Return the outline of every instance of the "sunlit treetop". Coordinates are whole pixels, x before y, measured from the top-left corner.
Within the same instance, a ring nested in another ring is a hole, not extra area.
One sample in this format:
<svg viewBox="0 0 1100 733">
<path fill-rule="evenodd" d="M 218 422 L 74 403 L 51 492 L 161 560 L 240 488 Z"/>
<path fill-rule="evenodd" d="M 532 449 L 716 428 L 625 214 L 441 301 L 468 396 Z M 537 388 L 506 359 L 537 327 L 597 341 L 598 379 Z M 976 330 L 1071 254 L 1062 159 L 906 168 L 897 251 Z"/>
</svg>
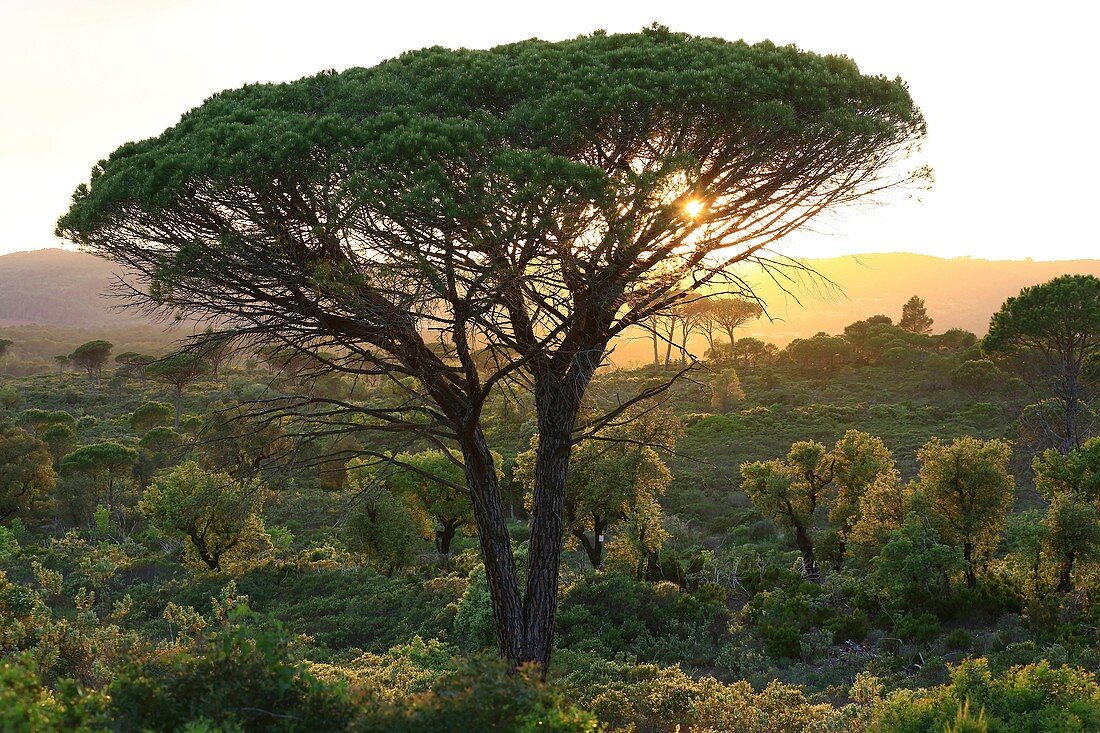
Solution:
<svg viewBox="0 0 1100 733">
<path fill-rule="evenodd" d="M 214 244 L 231 251 L 262 227 L 308 248 L 337 247 L 357 238 L 361 256 L 373 235 L 445 232 L 469 246 L 504 236 L 516 243 L 537 235 L 587 252 L 603 265 L 617 256 L 665 258 L 690 235 L 710 243 L 755 243 L 780 236 L 801 216 L 876 188 L 887 165 L 923 136 L 924 123 L 903 82 L 862 74 L 848 57 L 815 55 L 794 48 L 693 37 L 656 28 L 636 34 L 586 36 L 565 42 L 525 41 L 484 51 L 432 48 L 411 52 L 368 69 L 328 72 L 290 83 L 254 85 L 216 95 L 157 138 L 122 146 L 93 170 L 91 187 L 81 186 L 59 228 L 65 236 L 108 250 L 121 234 L 163 244 L 184 257 Z M 191 248 L 180 247 L 181 222 L 190 236 Z"/>
</svg>

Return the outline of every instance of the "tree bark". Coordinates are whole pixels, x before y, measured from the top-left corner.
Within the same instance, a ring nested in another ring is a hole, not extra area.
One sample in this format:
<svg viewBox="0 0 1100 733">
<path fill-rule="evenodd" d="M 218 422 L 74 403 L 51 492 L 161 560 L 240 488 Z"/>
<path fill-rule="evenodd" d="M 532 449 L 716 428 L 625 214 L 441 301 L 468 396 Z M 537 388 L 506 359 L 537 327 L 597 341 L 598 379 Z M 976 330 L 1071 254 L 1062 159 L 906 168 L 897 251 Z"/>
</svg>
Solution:
<svg viewBox="0 0 1100 733">
<path fill-rule="evenodd" d="M 446 520 L 441 523 L 442 528 L 435 533 L 435 539 L 437 551 L 440 556 L 447 557 L 450 553 L 450 548 L 458 526 L 456 522 L 452 520 Z"/>
<path fill-rule="evenodd" d="M 1061 594 L 1067 594 L 1073 590 L 1072 575 L 1076 553 L 1072 550 L 1063 560 L 1060 566 L 1057 586 L 1056 591 Z"/>
<path fill-rule="evenodd" d="M 566 478 L 572 445 L 572 434 L 583 396 L 592 377 L 601 360 L 602 347 L 593 349 L 578 349 L 565 370 L 558 372 L 549 366 L 536 378 L 535 397 L 539 435 L 536 454 L 526 586 L 523 601 L 525 628 L 521 661 L 538 662 L 544 677 L 548 669 L 552 651 L 564 526 Z"/>
<path fill-rule="evenodd" d="M 815 584 L 820 583 L 820 572 L 818 568 L 813 544 L 805 528 L 796 523 L 794 526 L 796 544 L 802 556 L 808 580 Z"/>
<path fill-rule="evenodd" d="M 976 587 L 977 583 L 973 557 L 974 548 L 973 543 L 968 540 L 963 542 L 963 552 L 966 565 L 965 574 L 967 587 L 972 589 Z"/>
<path fill-rule="evenodd" d="M 565 483 L 571 446 L 571 433 L 576 412 L 564 404 L 543 400 L 539 412 L 539 440 L 536 453 L 535 481 L 531 515 L 531 531 L 524 603 L 525 627 L 523 645 L 523 660 L 537 662 L 545 672 L 549 664 L 552 646 L 563 536 Z"/>
<path fill-rule="evenodd" d="M 590 541 L 586 533 L 582 531 L 573 533 L 581 542 L 591 564 L 594 569 L 598 569 L 602 567 L 603 544 L 601 537 L 605 531 L 607 522 L 596 515 L 593 519 L 593 527 L 594 533 L 593 540 Z"/>
<path fill-rule="evenodd" d="M 516 665 L 526 661 L 523 652 L 524 614 L 521 603 L 515 562 L 505 521 L 497 474 L 493 458 L 481 429 L 475 426 L 464 431 L 460 437 L 468 486 L 470 490 L 473 512 L 477 522 L 479 542 L 491 598 L 496 629 L 501 656 Z"/>
</svg>

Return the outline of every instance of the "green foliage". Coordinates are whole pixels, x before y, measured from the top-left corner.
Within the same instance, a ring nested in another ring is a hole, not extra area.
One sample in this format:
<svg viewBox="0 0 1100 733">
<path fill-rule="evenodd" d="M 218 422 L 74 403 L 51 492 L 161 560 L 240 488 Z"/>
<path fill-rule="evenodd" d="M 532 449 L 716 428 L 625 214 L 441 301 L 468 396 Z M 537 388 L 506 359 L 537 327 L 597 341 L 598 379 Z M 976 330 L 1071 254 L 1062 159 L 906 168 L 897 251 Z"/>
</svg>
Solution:
<svg viewBox="0 0 1100 733">
<path fill-rule="evenodd" d="M 143 435 L 153 428 L 172 425 L 174 410 L 172 406 L 162 402 L 144 402 L 130 415 L 130 425 L 136 433 Z"/>
<path fill-rule="evenodd" d="M 962 437 L 948 443 L 935 437 L 919 451 L 921 489 L 928 500 L 942 538 L 945 542 L 961 548 L 966 565 L 967 584 L 975 586 L 979 559 L 995 550 L 1004 529 L 1007 512 L 1012 505 L 1015 482 L 1007 470 L 1012 447 L 1004 440 L 983 441 L 970 437 Z"/>
<path fill-rule="evenodd" d="M 855 362 L 855 352 L 850 342 L 842 337 L 820 333 L 812 337 L 793 340 L 782 353 L 802 371 L 808 373 L 831 373 Z"/>
<path fill-rule="evenodd" d="M 1100 438 L 1093 438 L 1066 455 L 1050 449 L 1036 457 L 1033 463 L 1037 490 L 1047 499 L 1049 506 L 1045 522 L 1044 538 L 1046 549 L 1056 568 L 1057 590 L 1065 593 L 1073 589 L 1073 571 L 1081 572 L 1083 567 L 1095 562 L 1100 552 Z"/>
<path fill-rule="evenodd" d="M 472 509 L 466 490 L 466 476 L 463 466 L 443 451 L 425 451 L 417 454 L 403 453 L 395 456 L 398 466 L 385 477 L 385 485 L 388 490 L 407 499 L 410 506 L 423 519 L 429 534 L 434 536 L 438 553 L 445 556 L 450 554 L 455 531 L 473 523 Z"/>
<path fill-rule="evenodd" d="M 56 481 L 56 475 L 52 467 L 53 461 L 46 445 L 21 429 L 0 426 L 0 521 L 8 520 L 17 513 L 24 512 L 31 507 L 38 498 L 52 490 Z"/>
<path fill-rule="evenodd" d="M 387 489 L 370 466 L 354 461 L 349 466 L 349 484 L 359 497 L 358 507 L 349 518 L 345 530 L 345 542 L 352 551 L 360 554 L 369 565 L 388 577 L 412 565 L 416 561 L 420 540 L 420 525 L 406 500 Z"/>
<path fill-rule="evenodd" d="M 1055 669 L 1045 662 L 1013 668 L 995 677 L 985 659 L 967 660 L 951 670 L 951 684 L 927 690 L 897 692 L 888 698 L 875 713 L 876 729 L 885 733 L 922 733 L 938 730 L 985 730 L 979 720 L 983 720 L 988 730 L 1000 733 L 1037 733 L 1044 731 L 1083 732 L 1100 728 L 1100 688 L 1093 673 L 1067 667 Z"/>
<path fill-rule="evenodd" d="M 931 333 L 933 321 L 927 314 L 924 301 L 914 294 L 903 306 L 901 319 L 898 324 L 901 329 L 917 334 L 926 334 Z"/>
<path fill-rule="evenodd" d="M 118 731 L 179 731 L 189 724 L 214 724 L 219 730 L 274 731 L 347 730 L 355 711 L 344 690 L 321 683 L 292 658 L 281 630 L 255 624 L 243 606 L 233 610 L 230 627 L 189 653 L 180 653 L 137 664 L 123 671 L 110 687 L 110 711 Z"/>
<path fill-rule="evenodd" d="M 72 429 L 76 427 L 76 420 L 69 412 L 62 410 L 47 410 L 36 408 L 31 408 L 20 413 L 15 422 L 36 437 L 41 437 L 41 433 L 50 426 L 66 426 Z"/>
<path fill-rule="evenodd" d="M 470 572 L 465 590 L 457 605 L 453 628 L 456 642 L 463 649 L 469 651 L 482 651 L 496 644 L 496 629 L 493 617 L 487 578 L 483 566 L 479 565 Z"/>
<path fill-rule="evenodd" d="M 143 495 L 139 508 L 156 528 L 168 536 L 189 540 L 191 547 L 201 561 L 212 571 L 221 571 L 226 560 L 250 561 L 267 538 L 259 513 L 269 494 L 267 488 L 255 482 L 240 482 L 223 473 L 209 473 L 192 460 L 178 466 L 155 482 Z"/>
<path fill-rule="evenodd" d="M 85 370 L 88 376 L 89 386 L 99 384 L 102 367 L 108 359 L 114 344 L 101 339 L 86 342 L 78 347 L 70 355 L 70 361 L 76 366 Z"/>
<path fill-rule="evenodd" d="M 727 369 L 715 374 L 711 382 L 711 397 L 710 406 L 712 411 L 719 413 L 726 413 L 731 411 L 740 401 L 744 399 L 745 395 L 736 371 L 732 369 Z"/>
<path fill-rule="evenodd" d="M 903 525 L 889 535 L 889 539 L 871 562 L 872 571 L 867 580 L 870 586 L 876 590 L 878 603 L 890 613 L 902 613 L 909 609 L 921 609 L 936 608 L 946 599 L 953 576 L 963 569 L 963 561 L 956 549 L 940 542 L 935 528 L 922 516 L 914 512 L 907 516 Z"/>
<path fill-rule="evenodd" d="M 578 709 L 559 692 L 537 680 L 537 673 L 534 669 L 512 672 L 498 659 L 477 658 L 453 671 L 443 674 L 427 693 L 400 698 L 383 705 L 366 705 L 362 719 L 355 729 L 364 733 L 479 733 L 492 730 L 511 731 L 518 733 L 594 733 L 600 729 L 595 716 Z"/>
</svg>

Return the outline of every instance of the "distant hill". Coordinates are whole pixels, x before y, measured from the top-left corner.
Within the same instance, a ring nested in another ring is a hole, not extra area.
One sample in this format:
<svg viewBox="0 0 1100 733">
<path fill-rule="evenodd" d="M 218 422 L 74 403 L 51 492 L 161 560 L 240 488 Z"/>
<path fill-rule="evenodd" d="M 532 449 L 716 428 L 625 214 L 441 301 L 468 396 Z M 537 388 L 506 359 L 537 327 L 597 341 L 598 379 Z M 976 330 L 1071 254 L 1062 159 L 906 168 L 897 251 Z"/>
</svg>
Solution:
<svg viewBox="0 0 1100 733">
<path fill-rule="evenodd" d="M 991 315 L 998 310 L 1006 298 L 1017 294 L 1023 287 L 1044 282 L 1067 273 L 1100 275 L 1100 259 L 1061 261 L 950 259 L 904 253 L 857 255 L 806 261 L 809 266 L 834 283 L 835 287 L 804 277 L 790 289 L 798 301 L 758 275 L 749 279 L 768 304 L 773 323 L 762 322 L 748 331 L 779 343 L 823 331 L 836 334 L 853 321 L 881 313 L 898 320 L 903 302 L 915 293 L 924 299 L 936 333 L 951 328 L 961 328 L 983 335 L 988 328 Z"/>
<path fill-rule="evenodd" d="M 86 327 L 135 325 L 149 322 L 132 311 L 121 311 L 114 308 L 115 302 L 105 296 L 117 266 L 107 261 L 87 254 L 56 249 L 44 249 L 30 252 L 19 252 L 0 256 L 0 325 L 42 324 Z"/>
<path fill-rule="evenodd" d="M 820 273 L 821 279 L 803 275 L 786 284 L 788 294 L 757 269 L 746 269 L 743 274 L 767 303 L 773 322 L 762 320 L 748 326 L 740 335 L 752 335 L 781 344 L 822 331 L 836 333 L 853 321 L 881 312 L 897 320 L 903 302 L 915 293 L 924 298 L 937 332 L 957 326 L 983 335 L 990 318 L 1004 300 L 1024 287 L 1067 273 L 1088 273 L 1100 276 L 1100 260 L 1047 262 L 1029 261 L 995 261 L 964 258 L 950 259 L 902 253 L 845 256 L 805 261 L 806 265 Z M 133 311 L 119 311 L 112 300 L 104 296 L 116 268 L 112 263 L 86 254 L 55 249 L 0 255 L 0 325 L 47 324 L 88 328 L 147 324 Z M 620 364 L 646 360 L 647 347 L 637 341 L 620 344 L 614 359 Z"/>
</svg>

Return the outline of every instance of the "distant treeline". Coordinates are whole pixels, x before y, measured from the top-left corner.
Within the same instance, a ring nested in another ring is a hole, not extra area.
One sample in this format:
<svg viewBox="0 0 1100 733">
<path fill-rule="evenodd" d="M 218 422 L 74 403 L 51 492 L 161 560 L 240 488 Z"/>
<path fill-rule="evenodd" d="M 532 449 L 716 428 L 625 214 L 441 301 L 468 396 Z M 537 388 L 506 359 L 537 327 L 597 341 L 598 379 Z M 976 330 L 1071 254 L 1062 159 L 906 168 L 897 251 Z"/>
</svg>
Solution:
<svg viewBox="0 0 1100 733">
<path fill-rule="evenodd" d="M 115 353 L 136 352 L 154 355 L 161 355 L 169 351 L 172 343 L 184 335 L 184 330 L 167 330 L 164 326 L 140 325 L 88 328 L 31 324 L 16 326 L 0 327 L 0 340 L 7 339 L 13 342 L 0 362 L 0 374 L 18 376 L 55 372 L 60 368 L 54 356 L 69 354 L 82 344 L 94 339 L 103 339 L 115 344 Z"/>
</svg>

